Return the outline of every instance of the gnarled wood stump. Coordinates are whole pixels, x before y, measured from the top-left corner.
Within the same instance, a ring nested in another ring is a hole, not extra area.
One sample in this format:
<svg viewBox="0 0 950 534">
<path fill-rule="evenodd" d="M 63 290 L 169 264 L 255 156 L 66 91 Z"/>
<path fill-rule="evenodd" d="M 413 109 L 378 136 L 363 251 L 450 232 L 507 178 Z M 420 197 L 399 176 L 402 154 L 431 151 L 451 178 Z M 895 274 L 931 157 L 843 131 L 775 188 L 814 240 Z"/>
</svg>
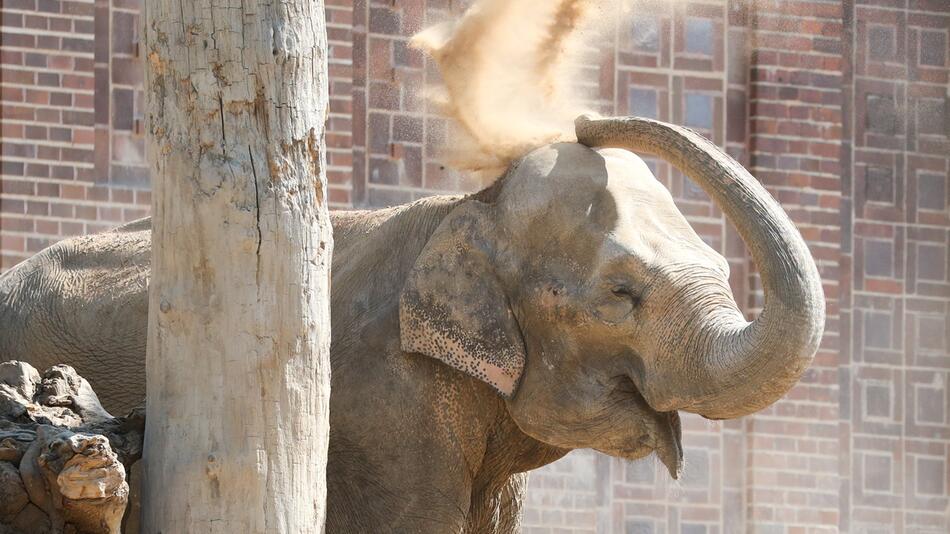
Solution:
<svg viewBox="0 0 950 534">
<path fill-rule="evenodd" d="M 53 367 L 42 374 L 28 364 L 16 361 L 0 362 L 0 534 L 64 533 L 117 534 L 121 532 L 122 518 L 129 500 L 128 470 L 141 456 L 144 427 L 144 410 L 136 409 L 126 417 L 115 418 L 103 409 L 89 384 L 70 367 L 63 365 Z"/>
</svg>

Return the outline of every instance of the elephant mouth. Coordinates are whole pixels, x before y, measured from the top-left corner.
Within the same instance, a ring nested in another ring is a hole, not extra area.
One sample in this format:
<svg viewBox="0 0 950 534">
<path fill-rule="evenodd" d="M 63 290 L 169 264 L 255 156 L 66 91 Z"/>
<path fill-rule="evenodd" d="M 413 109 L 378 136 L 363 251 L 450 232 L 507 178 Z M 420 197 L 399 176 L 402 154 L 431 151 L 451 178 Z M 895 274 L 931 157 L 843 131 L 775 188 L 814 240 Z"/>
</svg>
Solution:
<svg viewBox="0 0 950 534">
<path fill-rule="evenodd" d="M 635 460 L 645 457 L 651 452 L 655 452 L 660 461 L 664 464 L 673 479 L 678 479 L 682 473 L 683 463 L 682 431 L 680 418 L 677 411 L 660 412 L 650 406 L 631 380 L 624 379 L 616 391 L 625 398 L 626 410 L 634 410 L 634 418 L 640 422 L 640 436 L 635 443 L 619 447 L 599 450 L 610 455 L 630 460 Z"/>
</svg>

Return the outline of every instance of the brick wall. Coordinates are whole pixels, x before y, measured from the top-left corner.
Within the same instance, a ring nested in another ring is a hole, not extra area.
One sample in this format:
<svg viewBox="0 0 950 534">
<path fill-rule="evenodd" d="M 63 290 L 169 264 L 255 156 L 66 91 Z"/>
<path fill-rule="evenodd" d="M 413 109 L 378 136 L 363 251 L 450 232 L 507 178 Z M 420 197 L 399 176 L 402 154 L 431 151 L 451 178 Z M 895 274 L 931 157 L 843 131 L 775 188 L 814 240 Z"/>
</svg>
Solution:
<svg viewBox="0 0 950 534">
<path fill-rule="evenodd" d="M 749 167 L 795 219 L 818 262 L 828 300 L 826 333 L 815 364 L 785 399 L 752 418 L 716 423 L 685 415 L 685 479 L 674 483 L 654 459 L 628 463 L 582 450 L 532 475 L 525 520 L 528 533 L 688 533 L 947 532 L 950 485 L 950 397 L 948 393 L 950 305 L 950 109 L 950 4 L 945 0 L 640 0 L 631 18 L 619 12 L 591 52 L 583 83 L 590 105 L 606 113 L 643 115 L 685 124 L 704 133 Z M 95 231 L 145 214 L 150 200 L 142 147 L 141 71 L 137 37 L 139 0 L 3 0 L 0 57 L 3 117 L 0 186 L 0 269 L 5 269 L 61 237 Z M 430 61 L 407 47 L 408 38 L 420 28 L 458 14 L 465 5 L 451 0 L 327 0 L 331 91 L 328 162 L 331 206 L 377 207 L 401 203 L 433 193 L 473 189 L 475 184 L 440 164 L 438 148 L 447 141 L 446 123 L 427 107 L 419 88 L 438 77 Z M 762 306 L 762 294 L 755 270 L 733 228 L 700 189 L 662 161 L 648 161 L 702 237 L 730 261 L 733 291 L 752 316 Z"/>
<path fill-rule="evenodd" d="M 137 57 L 137 14 L 139 7 L 137 0 L 62 1 L 58 0 L 4 0 L 0 9 L 2 17 L 2 181 L 0 185 L 0 268 L 6 268 L 65 236 L 98 231 L 146 214 L 149 204 L 147 170 L 144 166 L 141 112 L 141 88 L 142 70 Z"/>
<path fill-rule="evenodd" d="M 852 46 L 848 54 L 854 59 L 844 79 L 847 141 L 843 154 L 842 195 L 846 205 L 842 249 L 846 280 L 842 290 L 841 410 L 842 480 L 842 528 L 851 532 L 950 532 L 948 513 L 948 447 L 950 443 L 947 385 L 950 362 L 947 337 L 950 297 L 947 261 L 950 226 L 947 209 L 950 120 L 948 107 L 950 3 L 938 0 L 911 0 L 898 2 L 858 1 L 847 4 Z"/>
<path fill-rule="evenodd" d="M 785 399 L 745 422 L 746 514 L 747 525 L 770 532 L 834 532 L 840 527 L 838 397 L 841 194 L 842 83 L 844 19 L 842 2 L 802 0 L 757 0 L 752 14 L 750 84 L 750 169 L 781 203 L 800 229 L 816 259 L 824 284 L 827 320 L 824 338 L 814 363 Z M 761 289 L 753 279 L 752 304 L 759 308 L 762 301 Z"/>
</svg>

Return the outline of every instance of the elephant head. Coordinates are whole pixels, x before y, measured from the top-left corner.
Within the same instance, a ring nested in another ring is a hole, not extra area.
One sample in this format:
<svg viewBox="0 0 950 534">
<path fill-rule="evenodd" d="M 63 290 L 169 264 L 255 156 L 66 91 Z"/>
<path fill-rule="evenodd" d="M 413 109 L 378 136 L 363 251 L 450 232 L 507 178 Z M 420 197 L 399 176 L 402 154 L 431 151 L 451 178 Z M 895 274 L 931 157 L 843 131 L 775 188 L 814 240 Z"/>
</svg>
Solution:
<svg viewBox="0 0 950 534">
<path fill-rule="evenodd" d="M 582 116 L 576 123 L 578 142 L 539 147 L 519 160 L 490 188 L 463 201 L 442 221 L 417 260 L 399 301 L 402 350 L 434 357 L 493 386 L 504 397 L 509 414 L 523 432 L 543 442 L 562 448 L 590 448 L 632 460 L 655 450 L 675 478 L 682 466 L 678 409 L 713 419 L 733 418 L 756 412 L 781 398 L 796 382 L 816 353 L 824 323 L 824 301 L 818 270 L 801 236 L 778 204 L 742 166 L 697 133 L 677 126 L 641 118 L 590 119 Z M 660 156 L 689 176 L 713 198 L 739 232 L 760 271 L 765 294 L 765 308 L 752 323 L 745 320 L 729 290 L 727 262 L 699 238 L 675 206 L 671 196 L 633 151 Z"/>
</svg>

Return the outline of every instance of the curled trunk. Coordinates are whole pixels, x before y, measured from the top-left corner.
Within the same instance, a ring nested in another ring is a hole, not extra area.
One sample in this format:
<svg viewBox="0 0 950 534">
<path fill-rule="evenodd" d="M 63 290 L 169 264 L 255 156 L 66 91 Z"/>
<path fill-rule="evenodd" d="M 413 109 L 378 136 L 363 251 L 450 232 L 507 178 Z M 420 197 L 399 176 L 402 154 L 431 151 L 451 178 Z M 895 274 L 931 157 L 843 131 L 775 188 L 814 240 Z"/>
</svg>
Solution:
<svg viewBox="0 0 950 534">
<path fill-rule="evenodd" d="M 759 410 L 778 400 L 793 386 L 810 363 L 819 345 L 824 325 L 824 297 L 816 265 L 801 235 L 779 205 L 746 169 L 708 140 L 689 129 L 653 120 L 633 117 L 601 119 L 581 117 L 575 122 L 578 141 L 589 146 L 621 148 L 662 157 L 691 178 L 711 196 L 737 229 L 761 274 L 765 295 L 765 308 L 754 322 L 748 323 L 735 313 L 715 313 L 696 326 L 695 337 L 703 339 L 704 354 L 680 356 L 686 368 L 678 370 L 691 379 L 689 384 L 678 383 L 676 394 L 661 395 L 664 385 L 652 389 L 653 398 L 644 391 L 653 408 L 664 410 L 681 409 L 717 419 L 739 417 Z"/>
</svg>

